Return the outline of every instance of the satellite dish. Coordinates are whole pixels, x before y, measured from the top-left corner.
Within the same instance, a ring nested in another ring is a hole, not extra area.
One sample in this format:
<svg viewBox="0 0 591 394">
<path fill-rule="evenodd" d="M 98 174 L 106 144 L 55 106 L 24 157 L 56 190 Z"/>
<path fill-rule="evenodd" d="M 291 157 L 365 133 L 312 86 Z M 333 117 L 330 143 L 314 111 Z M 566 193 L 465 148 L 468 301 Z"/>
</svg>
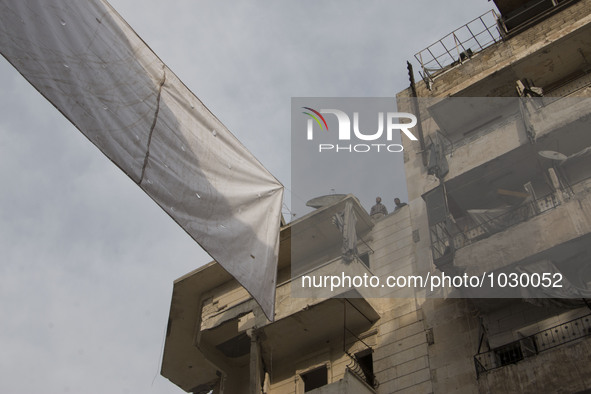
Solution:
<svg viewBox="0 0 591 394">
<path fill-rule="evenodd" d="M 539 151 L 538 154 L 543 157 L 548 159 L 560 161 L 563 161 L 567 159 L 567 156 L 561 153 L 553 151 Z"/>
<path fill-rule="evenodd" d="M 321 208 L 325 206 L 331 205 L 338 202 L 348 196 L 345 194 L 329 194 L 331 195 L 326 195 L 314 198 L 308 201 L 306 205 L 313 208 Z"/>
</svg>

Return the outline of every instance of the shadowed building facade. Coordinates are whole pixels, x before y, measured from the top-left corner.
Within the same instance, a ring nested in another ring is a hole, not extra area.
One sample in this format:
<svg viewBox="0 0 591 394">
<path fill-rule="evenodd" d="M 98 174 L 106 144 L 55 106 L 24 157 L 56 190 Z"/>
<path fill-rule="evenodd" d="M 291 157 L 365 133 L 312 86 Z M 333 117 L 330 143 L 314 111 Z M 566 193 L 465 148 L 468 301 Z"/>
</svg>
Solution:
<svg viewBox="0 0 591 394">
<path fill-rule="evenodd" d="M 586 303 L 591 274 L 591 131 L 591 1 L 496 1 L 500 15 L 490 11 L 417 53 L 419 81 L 397 95 L 398 110 L 419 115 L 419 143 L 403 138 L 408 205 L 374 221 L 354 196 L 344 196 L 281 228 L 275 319 L 269 322 L 249 294 L 214 261 L 175 281 L 161 373 L 187 392 L 202 393 L 403 393 L 584 392 L 591 389 L 591 311 Z M 560 275 L 562 286 L 502 286 L 502 293 L 482 293 L 452 286 L 404 289 L 396 287 L 343 286 L 326 293 L 331 284 L 312 282 L 328 276 L 386 278 L 390 276 L 475 276 L 509 281 L 514 271 L 530 279 L 548 272 L 552 281 Z M 335 227 L 334 217 L 344 212 L 354 215 L 357 247 L 354 260 L 343 259 L 343 234 Z"/>
</svg>

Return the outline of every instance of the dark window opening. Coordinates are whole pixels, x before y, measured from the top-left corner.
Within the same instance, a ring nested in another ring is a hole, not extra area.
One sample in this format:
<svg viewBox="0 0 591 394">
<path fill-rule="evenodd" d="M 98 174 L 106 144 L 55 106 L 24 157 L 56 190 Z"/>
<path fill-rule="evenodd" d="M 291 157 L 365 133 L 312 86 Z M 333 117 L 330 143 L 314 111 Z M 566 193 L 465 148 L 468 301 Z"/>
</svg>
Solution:
<svg viewBox="0 0 591 394">
<path fill-rule="evenodd" d="M 356 357 L 357 362 L 362 370 L 365 377 L 365 381 L 372 387 L 376 387 L 376 381 L 373 368 L 373 362 L 372 351 L 369 349 L 362 352 L 355 354 L 355 359 Z"/>
<path fill-rule="evenodd" d="M 501 347 L 495 350 L 495 355 L 497 356 L 500 366 L 503 366 L 515 363 L 519 361 L 523 360 L 523 354 L 519 342 L 515 342 Z"/>
<path fill-rule="evenodd" d="M 250 344 L 251 340 L 246 333 L 242 333 L 237 336 L 226 341 L 220 344 L 216 345 L 216 348 L 222 352 L 226 357 L 235 358 L 241 357 L 249 353 L 250 349 Z"/>
<path fill-rule="evenodd" d="M 369 252 L 367 252 L 360 255 L 359 258 L 364 265 L 369 268 L 370 267 L 370 263 Z"/>
<path fill-rule="evenodd" d="M 422 197 L 426 204 L 430 233 L 432 255 L 435 266 L 439 269 L 443 271 L 453 265 L 454 251 L 453 239 L 450 233 L 450 227 L 451 227 L 445 189 L 443 185 L 441 185 L 426 193 Z"/>
<path fill-rule="evenodd" d="M 305 373 L 301 374 L 301 377 L 304 383 L 304 392 L 308 392 L 317 388 L 318 388 L 328 384 L 327 375 L 327 369 L 326 365 L 317 368 L 312 370 Z"/>
</svg>

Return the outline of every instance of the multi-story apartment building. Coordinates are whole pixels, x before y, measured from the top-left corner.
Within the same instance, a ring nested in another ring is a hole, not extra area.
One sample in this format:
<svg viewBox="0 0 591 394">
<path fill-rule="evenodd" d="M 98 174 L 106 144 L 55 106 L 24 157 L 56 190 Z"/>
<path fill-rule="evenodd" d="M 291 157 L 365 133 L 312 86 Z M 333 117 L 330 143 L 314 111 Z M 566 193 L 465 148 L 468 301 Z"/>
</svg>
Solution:
<svg viewBox="0 0 591 394">
<path fill-rule="evenodd" d="M 175 281 L 161 373 L 184 390 L 196 393 L 359 393 L 589 392 L 591 388 L 591 310 L 586 301 L 591 277 L 591 17 L 591 0 L 536 0 L 530 1 L 494 0 L 499 10 L 479 17 L 417 54 L 422 79 L 397 95 L 399 110 L 418 114 L 420 143 L 403 140 L 409 204 L 382 218 L 372 219 L 353 195 L 325 200 L 316 211 L 281 227 L 275 321 L 269 322 L 249 294 L 215 261 Z M 505 286 L 488 293 L 453 287 L 373 290 L 363 286 L 340 287 L 332 292 L 312 285 L 302 289 L 303 276 L 320 277 L 337 274 L 351 277 L 417 275 L 492 275 L 498 288 L 513 272 L 532 274 L 560 275 L 562 288 L 547 286 Z M 344 211 L 356 216 L 357 251 L 351 262 L 342 252 L 343 234 L 335 229 L 335 218 Z"/>
</svg>

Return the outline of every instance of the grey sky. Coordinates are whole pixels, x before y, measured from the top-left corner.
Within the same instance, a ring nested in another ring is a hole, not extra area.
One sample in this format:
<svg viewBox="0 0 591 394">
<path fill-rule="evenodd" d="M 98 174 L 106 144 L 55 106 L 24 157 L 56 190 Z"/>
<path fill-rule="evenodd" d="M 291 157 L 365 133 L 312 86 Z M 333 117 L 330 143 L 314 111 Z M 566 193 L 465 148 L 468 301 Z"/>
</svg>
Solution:
<svg viewBox="0 0 591 394">
<path fill-rule="evenodd" d="M 186 234 L 131 181 L 95 148 L 2 58 L 0 70 L 0 238 L 0 393 L 120 393 L 137 392 L 176 393 L 183 392 L 158 374 L 173 280 L 210 260 Z M 290 97 L 370 96 L 389 97 L 408 86 L 405 62 L 419 50 L 492 7 L 488 1 L 311 1 L 197 1 L 111 0 L 113 6 L 176 74 L 280 181 L 290 188 Z"/>
</svg>

